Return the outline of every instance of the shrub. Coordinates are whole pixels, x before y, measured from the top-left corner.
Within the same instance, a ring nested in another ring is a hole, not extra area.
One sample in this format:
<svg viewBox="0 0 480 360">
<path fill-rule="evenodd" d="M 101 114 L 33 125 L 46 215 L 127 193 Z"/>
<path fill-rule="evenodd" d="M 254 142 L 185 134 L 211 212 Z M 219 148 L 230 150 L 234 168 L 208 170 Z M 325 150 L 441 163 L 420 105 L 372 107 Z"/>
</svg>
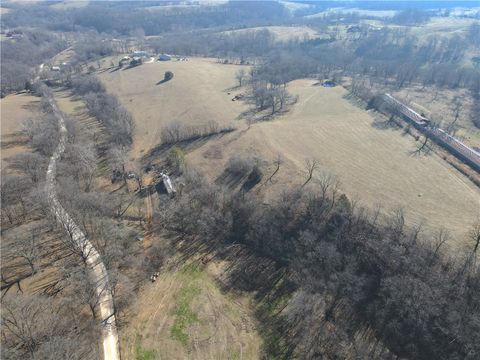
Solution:
<svg viewBox="0 0 480 360">
<path fill-rule="evenodd" d="M 254 159 L 240 156 L 234 156 L 229 159 L 226 169 L 227 172 L 234 176 L 243 177 L 250 173 L 256 165 Z"/>
<path fill-rule="evenodd" d="M 175 172 L 179 173 L 183 172 L 183 169 L 185 165 L 185 155 L 184 151 L 180 148 L 176 146 L 173 146 L 169 152 L 167 156 L 167 164 L 171 167 L 172 167 Z"/>
<path fill-rule="evenodd" d="M 164 81 L 168 81 L 172 79 L 174 75 L 173 72 L 169 71 L 166 71 L 164 75 Z"/>
<path fill-rule="evenodd" d="M 252 169 L 247 179 L 241 188 L 245 191 L 249 191 L 251 189 L 260 182 L 263 176 L 263 174 L 260 168 L 257 164 L 255 164 Z"/>
<path fill-rule="evenodd" d="M 180 122 L 173 122 L 162 128 L 161 133 L 161 138 L 162 144 L 173 144 L 184 141 L 191 141 L 214 135 L 219 134 L 230 132 L 235 129 L 231 127 L 220 127 L 215 121 L 211 121 L 206 124 L 194 126 L 190 125 Z"/>
</svg>

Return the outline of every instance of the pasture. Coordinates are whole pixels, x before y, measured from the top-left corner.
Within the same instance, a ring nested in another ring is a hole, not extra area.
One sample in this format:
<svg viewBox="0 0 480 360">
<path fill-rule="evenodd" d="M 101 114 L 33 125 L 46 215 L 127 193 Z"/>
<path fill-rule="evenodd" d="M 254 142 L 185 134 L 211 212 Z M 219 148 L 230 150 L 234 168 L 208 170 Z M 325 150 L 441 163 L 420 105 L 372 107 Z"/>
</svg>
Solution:
<svg viewBox="0 0 480 360">
<path fill-rule="evenodd" d="M 256 326 L 249 299 L 240 296 L 222 292 L 216 283 L 216 277 L 221 268 L 221 264 L 212 262 L 204 270 L 197 263 L 190 263 L 177 270 L 172 269 L 163 271 L 155 282 L 143 287 L 136 302 L 131 309 L 132 314 L 131 321 L 121 330 L 121 340 L 122 358 L 129 360 L 140 359 L 240 359 L 260 359 L 261 339 L 256 330 Z"/>
<path fill-rule="evenodd" d="M 210 59 L 189 59 L 189 61 L 173 61 L 148 63 L 134 68 L 114 71 L 110 70 L 105 71 L 99 75 L 109 92 L 118 96 L 123 105 L 132 113 L 136 121 L 136 129 L 133 148 L 131 153 L 133 157 L 138 158 L 160 143 L 160 130 L 167 124 L 174 121 L 182 121 L 194 125 L 203 125 L 210 121 L 215 121 L 220 125 L 230 125 L 246 107 L 240 102 L 232 102 L 233 92 L 237 84 L 234 77 L 237 70 L 242 67 L 235 65 L 221 65 Z M 162 83 L 165 71 L 171 71 L 175 74 L 172 80 Z"/>
<path fill-rule="evenodd" d="M 277 193 L 287 186 L 298 186 L 303 183 L 305 158 L 316 158 L 320 164 L 319 174 L 329 174 L 341 180 L 341 190 L 353 199 L 361 199 L 360 204 L 372 209 L 379 205 L 388 213 L 400 208 L 404 210 L 408 224 L 424 224 L 426 230 L 435 231 L 444 226 L 452 235 L 451 245 L 463 246 L 468 231 L 480 214 L 480 190 L 465 177 L 433 153 L 427 156 L 414 156 L 415 140 L 398 130 L 377 128 L 374 124 L 374 114 L 367 112 L 345 99 L 346 91 L 342 87 L 328 88 L 314 85 L 314 80 L 299 80 L 289 84 L 288 90 L 300 98 L 291 111 L 270 121 L 254 124 L 249 130 L 242 120 L 235 121 L 237 131 L 210 141 L 189 152 L 187 160 L 214 181 L 218 180 L 230 156 L 240 154 L 265 159 L 265 176 L 270 170 L 273 161 L 279 153 L 285 161 L 275 179 L 275 184 L 264 187 L 267 193 Z M 173 120 L 184 120 L 194 124 L 213 119 L 221 123 L 232 123 L 246 106 L 232 101 L 225 91 L 236 84 L 234 76 L 237 66 L 220 64 L 204 59 L 191 59 L 190 61 L 147 64 L 137 68 L 110 73 L 106 71 L 101 76 L 109 91 L 117 94 L 122 102 L 135 116 L 137 127 L 133 155 L 137 157 L 159 144 L 161 127 Z M 173 80 L 160 85 L 156 85 L 168 68 L 176 74 Z"/>
<path fill-rule="evenodd" d="M 316 30 L 310 27 L 306 26 L 267 26 L 265 27 L 255 27 L 243 29 L 228 31 L 223 33 L 230 34 L 240 34 L 255 31 L 267 30 L 272 33 L 274 40 L 278 42 L 287 42 L 293 40 L 310 40 L 322 37 Z"/>
<path fill-rule="evenodd" d="M 38 110 L 39 110 L 40 98 L 25 93 L 23 94 L 12 94 L 0 100 L 1 122 L 1 149 L 2 171 L 4 167 L 4 160 L 9 157 L 18 153 L 27 151 L 28 149 L 22 144 L 24 143 L 19 133 L 22 129 L 22 123 L 29 118 L 34 118 Z"/>
<path fill-rule="evenodd" d="M 382 205 L 388 209 L 400 208 L 404 209 L 410 222 L 419 224 L 428 219 L 428 227 L 433 230 L 444 226 L 457 236 L 464 237 L 466 231 L 480 214 L 480 190 L 435 154 L 424 156 L 415 156 L 410 153 L 415 148 L 414 139 L 409 136 L 402 136 L 401 131 L 389 129 L 378 129 L 373 126 L 373 116 L 352 104 L 344 98 L 346 91 L 339 87 L 331 89 L 315 86 L 311 80 L 295 81 L 290 87 L 291 92 L 298 94 L 300 99 L 293 111 L 284 118 L 270 123 L 259 124 L 259 130 L 265 137 L 271 147 L 280 151 L 299 168 L 303 167 L 304 158 L 309 157 L 318 159 L 323 171 L 333 174 L 341 180 L 341 188 L 351 197 L 357 197 L 369 207 L 375 204 Z"/>
</svg>

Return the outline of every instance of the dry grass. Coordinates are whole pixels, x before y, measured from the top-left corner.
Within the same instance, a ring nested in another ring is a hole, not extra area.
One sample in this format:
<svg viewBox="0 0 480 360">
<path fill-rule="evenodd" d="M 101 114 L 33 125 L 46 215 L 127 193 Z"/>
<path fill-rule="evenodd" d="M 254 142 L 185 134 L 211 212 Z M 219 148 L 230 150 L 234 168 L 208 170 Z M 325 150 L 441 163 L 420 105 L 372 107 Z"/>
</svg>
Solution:
<svg viewBox="0 0 480 360">
<path fill-rule="evenodd" d="M 22 123 L 27 119 L 36 117 L 40 102 L 40 98 L 27 94 L 13 94 L 15 95 L 10 95 L 0 100 L 1 118 L 1 149 L 2 171 L 4 168 L 4 160 L 9 157 L 18 153 L 24 152 L 28 150 L 18 133 L 22 128 Z"/>
<path fill-rule="evenodd" d="M 373 126 L 373 116 L 343 98 L 346 91 L 339 87 L 331 89 L 311 85 L 314 81 L 302 80 L 290 84 L 290 90 L 300 97 L 292 112 L 271 122 L 259 123 L 239 136 L 238 132 L 196 151 L 189 156 L 190 161 L 207 170 L 213 181 L 221 172 L 228 157 L 237 153 L 260 156 L 271 161 L 280 153 L 286 160 L 276 177 L 274 185 L 269 185 L 267 192 L 279 192 L 286 186 L 300 185 L 304 179 L 304 163 L 306 158 L 317 158 L 322 166 L 320 172 L 333 175 L 341 180 L 341 190 L 352 198 L 361 199 L 361 204 L 371 208 L 381 204 L 387 213 L 402 208 L 405 212 L 409 224 L 426 224 L 426 230 L 435 231 L 442 227 L 448 229 L 454 238 L 449 245 L 463 246 L 468 230 L 480 215 L 480 191 L 465 177 L 436 155 L 414 156 L 410 153 L 416 148 L 414 138 L 402 135 L 401 131 L 389 129 L 378 129 Z M 224 149 L 221 158 L 211 159 L 205 155 L 211 147 Z M 274 168 L 264 171 L 268 175 Z"/>
<path fill-rule="evenodd" d="M 436 155 L 422 156 L 412 156 L 411 152 L 416 148 L 414 139 L 393 129 L 378 129 L 373 126 L 373 115 L 366 112 L 344 98 L 346 91 L 342 88 L 325 88 L 313 85 L 313 80 L 300 80 L 290 84 L 289 88 L 292 93 L 299 95 L 299 101 L 290 112 L 272 121 L 254 124 L 248 131 L 243 122 L 237 122 L 238 130 L 219 138 L 211 140 L 188 154 L 187 161 L 204 172 L 212 182 L 219 178 L 229 157 L 236 154 L 260 157 L 272 162 L 279 153 L 286 159 L 273 184 L 264 187 L 267 194 L 280 192 L 285 186 L 301 185 L 304 179 L 304 163 L 306 158 L 315 158 L 319 160 L 322 172 L 337 176 L 341 181 L 341 188 L 349 197 L 361 199 L 361 204 L 373 209 L 377 204 L 384 206 L 386 213 L 401 208 L 406 211 L 408 224 L 428 223 L 427 230 L 435 230 L 443 226 L 455 237 L 451 245 L 461 246 L 464 242 L 468 229 L 480 215 L 480 191 L 466 178 Z M 125 106 L 134 113 L 138 130 L 135 138 L 134 153 L 137 157 L 159 143 L 159 130 L 163 124 L 175 119 L 179 119 L 195 123 L 214 119 L 220 122 L 229 122 L 236 118 L 245 106 L 232 102 L 224 89 L 235 84 L 234 73 L 238 67 L 221 65 L 205 59 L 192 59 L 188 62 L 175 62 L 147 64 L 135 69 L 101 74 L 110 92 L 116 92 Z M 166 69 L 175 72 L 174 80 L 158 86 L 154 83 L 161 79 Z"/>
<path fill-rule="evenodd" d="M 187 62 L 172 61 L 150 63 L 134 68 L 112 72 L 106 71 L 99 75 L 110 93 L 117 95 L 123 104 L 133 115 L 136 120 L 136 130 L 132 156 L 138 158 L 160 143 L 160 130 L 168 123 L 179 120 L 191 124 L 201 125 L 213 120 L 222 125 L 230 125 L 245 107 L 239 102 L 230 101 L 233 95 L 228 95 L 229 89 L 237 85 L 233 75 L 241 67 L 234 65 L 220 65 L 209 59 L 191 59 Z M 164 79 L 164 74 L 168 70 L 174 72 L 174 78 L 166 83 L 156 84 Z"/>
<path fill-rule="evenodd" d="M 307 26 L 267 26 L 265 27 L 256 27 L 237 30 L 230 31 L 226 31 L 227 34 L 235 33 L 239 34 L 253 31 L 268 30 L 273 34 L 275 41 L 282 42 L 286 42 L 292 40 L 317 39 L 322 36 L 315 30 Z"/>
<path fill-rule="evenodd" d="M 129 324 L 121 332 L 122 359 L 131 359 L 258 359 L 261 345 L 261 340 L 255 329 L 255 325 L 249 303 L 222 291 L 216 285 L 215 277 L 219 265 L 212 262 L 204 270 L 197 264 L 190 263 L 177 270 L 164 270 L 155 283 L 150 283 L 142 289 L 136 302 L 131 310 L 134 315 L 130 318 Z"/>
<path fill-rule="evenodd" d="M 50 61 L 53 65 L 59 65 L 65 62 L 67 62 L 67 63 L 72 59 L 75 54 L 74 48 L 70 47 L 55 55 Z"/>
<path fill-rule="evenodd" d="M 355 13 L 361 16 L 364 16 L 380 18 L 389 18 L 395 15 L 396 11 L 392 10 L 367 10 L 355 8 L 335 8 L 329 10 L 306 16 L 306 18 L 315 18 L 324 16 L 334 12 L 349 13 Z"/>
<path fill-rule="evenodd" d="M 423 87 L 418 85 L 406 88 L 399 91 L 393 91 L 392 94 L 402 99 L 406 99 L 417 110 L 426 114 L 428 117 L 440 122 L 441 128 L 446 128 L 455 120 L 455 111 L 454 98 L 458 97 L 461 108 L 458 119 L 455 124 L 458 128 L 457 136 L 461 138 L 467 145 L 475 147 L 480 147 L 480 130 L 473 124 L 470 112 L 473 104 L 471 93 L 464 89 L 437 89 L 434 87 Z"/>
</svg>

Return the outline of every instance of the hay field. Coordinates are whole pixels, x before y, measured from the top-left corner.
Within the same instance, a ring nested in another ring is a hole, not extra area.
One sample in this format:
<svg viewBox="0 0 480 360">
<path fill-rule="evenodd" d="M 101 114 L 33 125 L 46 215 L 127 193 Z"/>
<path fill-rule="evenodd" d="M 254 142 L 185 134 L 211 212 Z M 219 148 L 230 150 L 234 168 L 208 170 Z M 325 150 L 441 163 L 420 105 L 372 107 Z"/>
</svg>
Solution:
<svg viewBox="0 0 480 360">
<path fill-rule="evenodd" d="M 18 136 L 18 132 L 21 130 L 23 121 L 36 116 L 40 102 L 40 98 L 27 94 L 12 94 L 0 100 L 1 122 L 1 157 L 2 163 L 1 168 L 4 169 L 4 160 L 12 155 L 29 150 L 24 146 L 21 137 Z"/>
<path fill-rule="evenodd" d="M 240 67 L 235 65 L 221 65 L 210 59 L 190 59 L 185 62 L 176 61 L 156 62 L 125 70 L 120 70 L 112 72 L 106 71 L 99 75 L 110 93 L 117 95 L 123 104 L 133 115 L 136 121 L 136 130 L 132 156 L 137 158 L 160 143 L 160 129 L 170 122 L 179 120 L 193 124 L 204 124 L 213 119 L 221 125 L 231 125 L 245 106 L 240 102 L 231 101 L 232 95 L 228 95 L 229 89 L 236 86 L 235 73 Z M 164 73 L 168 70 L 174 73 L 174 79 L 162 84 L 156 84 L 164 78 Z"/>
<path fill-rule="evenodd" d="M 361 204 L 371 208 L 381 204 L 387 213 L 403 207 L 409 224 L 427 222 L 426 230 L 435 230 L 442 226 L 449 230 L 456 239 L 454 245 L 461 245 L 471 225 L 480 215 L 480 190 L 461 174 L 436 155 L 412 156 L 411 152 L 416 148 L 414 139 L 396 130 L 374 128 L 372 115 L 343 98 L 346 92 L 342 87 L 328 88 L 314 86 L 312 80 L 298 80 L 289 84 L 289 90 L 299 96 L 299 101 L 290 112 L 271 121 L 254 124 L 250 129 L 240 120 L 235 121 L 239 130 L 210 141 L 188 154 L 188 161 L 203 171 L 212 182 L 219 178 L 229 157 L 235 154 L 244 154 L 265 159 L 271 165 L 265 167 L 265 175 L 269 174 L 272 162 L 279 153 L 286 160 L 275 179 L 275 185 L 268 185 L 267 193 L 280 191 L 287 186 L 301 185 L 304 179 L 304 162 L 306 158 L 317 158 L 321 165 L 321 172 L 337 176 L 341 181 L 341 188 L 349 197 L 361 199 Z M 235 84 L 234 74 L 238 66 L 222 65 L 206 59 L 192 59 L 188 62 L 176 62 L 148 64 L 129 70 L 103 73 L 101 77 L 109 91 L 116 93 L 127 108 L 135 115 L 137 127 L 133 154 L 138 158 L 146 151 L 159 143 L 159 131 L 162 125 L 174 119 L 181 119 L 195 123 L 212 119 L 222 122 L 233 122 L 245 106 L 231 100 L 223 89 Z M 168 68 L 175 73 L 174 80 L 158 86 L 154 85 Z"/>
</svg>

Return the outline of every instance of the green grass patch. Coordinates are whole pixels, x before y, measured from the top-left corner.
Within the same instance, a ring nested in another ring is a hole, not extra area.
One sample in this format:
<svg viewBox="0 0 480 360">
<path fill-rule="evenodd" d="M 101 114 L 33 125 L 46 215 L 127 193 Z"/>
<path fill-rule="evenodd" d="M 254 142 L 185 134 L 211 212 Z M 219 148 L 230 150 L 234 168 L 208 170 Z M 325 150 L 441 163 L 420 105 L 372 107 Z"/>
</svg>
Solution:
<svg viewBox="0 0 480 360">
<path fill-rule="evenodd" d="M 154 350 L 144 349 L 142 346 L 141 341 L 142 337 L 138 335 L 137 335 L 136 339 L 135 354 L 135 359 L 138 360 L 155 360 L 156 358 L 156 353 Z"/>
<path fill-rule="evenodd" d="M 189 338 L 185 328 L 192 324 L 199 321 L 196 313 L 191 308 L 191 304 L 194 298 L 200 293 L 201 289 L 198 279 L 199 280 L 201 273 L 197 266 L 190 264 L 184 267 L 180 272 L 180 276 L 179 276 L 183 283 L 183 285 L 177 296 L 177 305 L 174 312 L 175 318 L 174 322 L 170 330 L 170 335 L 172 339 L 179 341 L 182 345 L 187 346 Z"/>
</svg>

